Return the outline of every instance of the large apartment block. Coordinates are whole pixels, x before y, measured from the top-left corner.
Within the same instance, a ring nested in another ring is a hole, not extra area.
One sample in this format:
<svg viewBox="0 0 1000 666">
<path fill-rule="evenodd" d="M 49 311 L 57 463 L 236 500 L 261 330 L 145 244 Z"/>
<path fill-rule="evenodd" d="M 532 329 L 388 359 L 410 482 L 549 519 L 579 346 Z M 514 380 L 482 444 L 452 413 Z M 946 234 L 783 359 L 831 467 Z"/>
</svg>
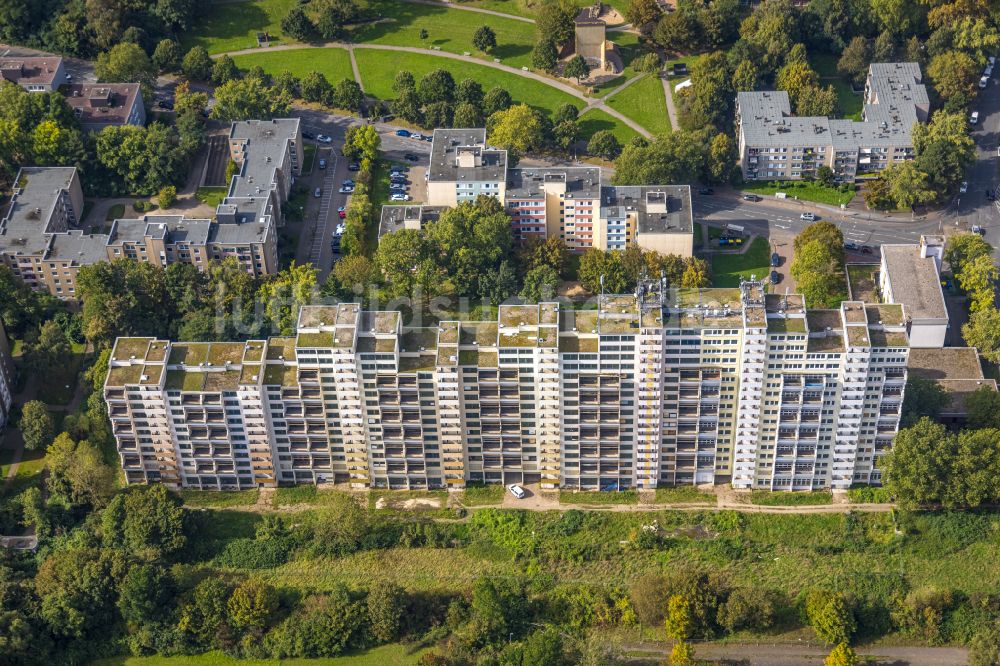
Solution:
<svg viewBox="0 0 1000 666">
<path fill-rule="evenodd" d="M 230 151 L 241 170 L 233 177 L 226 197 L 217 208 L 215 220 L 186 218 L 180 215 L 147 215 L 138 219 L 117 219 L 107 234 L 87 234 L 80 228 L 83 199 L 79 175 L 74 167 L 23 167 L 16 178 L 13 197 L 6 217 L 0 220 L 0 259 L 31 286 L 65 299 L 75 299 L 76 274 L 80 266 L 125 257 L 161 266 L 179 262 L 191 263 L 203 271 L 211 261 L 234 257 L 254 276 L 278 272 L 277 227 L 282 223 L 281 205 L 287 200 L 295 177 L 302 171 L 301 138 L 298 118 L 268 121 L 234 122 L 230 134 Z"/>
<path fill-rule="evenodd" d="M 507 168 L 507 151 L 487 146 L 485 129 L 437 129 L 434 134 L 427 180 L 427 206 L 437 210 L 473 200 L 480 195 L 494 196 L 502 202 L 511 218 L 514 239 L 558 237 L 572 250 L 583 251 L 593 247 L 604 250 L 623 250 L 629 242 L 663 253 L 691 256 L 693 251 L 693 218 L 689 186 L 614 186 L 602 184 L 601 169 L 594 167 L 533 167 Z M 392 229 L 406 214 L 398 210 L 415 207 L 385 206 L 382 215 L 383 233 Z M 410 214 L 410 228 L 419 228 Z"/>
<path fill-rule="evenodd" d="M 765 295 L 763 283 L 749 280 L 738 289 L 669 290 L 659 283 L 642 284 L 636 294 L 601 296 L 598 310 L 573 310 L 556 303 L 501 306 L 496 321 L 453 321 L 422 328 L 405 328 L 397 311 L 366 311 L 356 304 L 302 307 L 295 337 L 232 343 L 185 343 L 127 337 L 116 341 L 104 393 L 127 480 L 131 483 L 161 481 L 186 488 L 241 488 L 282 483 L 349 483 L 356 487 L 405 488 L 461 487 L 470 482 L 540 483 L 542 487 L 612 490 L 663 485 L 730 482 L 738 488 L 817 489 L 880 481 L 878 457 L 890 448 L 898 424 L 909 350 L 903 306 L 847 302 L 838 309 L 806 311 L 799 295 Z"/>
<path fill-rule="evenodd" d="M 918 63 L 875 63 L 870 66 L 865 88 L 864 106 L 861 121 L 820 117 L 792 117 L 788 94 L 784 91 L 738 92 L 736 113 L 740 163 L 744 178 L 748 180 L 794 180 L 815 176 L 819 166 L 831 167 L 840 182 L 853 182 L 859 176 L 880 171 L 888 166 L 914 157 L 911 131 L 915 123 L 927 121 L 929 111 L 929 101 Z"/>
</svg>

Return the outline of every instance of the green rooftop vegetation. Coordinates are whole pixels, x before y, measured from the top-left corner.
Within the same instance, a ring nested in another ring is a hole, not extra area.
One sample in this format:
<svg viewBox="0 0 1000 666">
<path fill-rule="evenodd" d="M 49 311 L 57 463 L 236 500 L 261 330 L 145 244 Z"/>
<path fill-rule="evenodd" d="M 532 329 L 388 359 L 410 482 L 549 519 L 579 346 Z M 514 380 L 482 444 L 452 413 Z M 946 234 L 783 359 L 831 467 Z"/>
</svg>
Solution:
<svg viewBox="0 0 1000 666">
<path fill-rule="evenodd" d="M 234 390 L 239 386 L 241 375 L 240 370 L 228 370 L 226 371 L 211 371 L 203 373 L 205 376 L 203 390 L 207 392 L 214 392 Z"/>
<path fill-rule="evenodd" d="M 461 344 L 466 345 L 477 344 L 481 346 L 491 346 L 496 345 L 497 341 L 498 328 L 497 324 L 488 322 L 475 322 L 473 323 L 463 323 L 461 329 Z"/>
<path fill-rule="evenodd" d="M 143 373 L 143 365 L 133 365 L 113 367 L 109 370 L 107 381 L 107 386 L 121 386 L 138 384 Z"/>
<path fill-rule="evenodd" d="M 848 342 L 851 347 L 865 347 L 870 346 L 869 336 L 867 327 L 861 326 L 847 326 Z"/>
<path fill-rule="evenodd" d="M 908 346 L 908 340 L 907 335 L 903 332 L 898 332 L 870 329 L 869 333 L 872 346 L 881 348 L 892 347 L 904 347 Z"/>
<path fill-rule="evenodd" d="M 296 343 L 296 339 L 291 337 L 273 337 L 268 340 L 267 360 L 296 360 L 296 355 L 295 349 Z"/>
<path fill-rule="evenodd" d="M 437 360 L 437 365 L 441 366 L 450 367 L 455 366 L 458 361 L 458 350 L 457 345 L 448 345 L 438 347 Z"/>
<path fill-rule="evenodd" d="M 905 322 L 903 312 L 903 308 L 901 304 L 879 304 L 866 307 L 869 324 L 881 324 L 887 326 L 902 326 Z"/>
<path fill-rule="evenodd" d="M 334 333 L 322 331 L 315 333 L 299 333 L 296 342 L 296 348 L 327 348 L 334 347 Z"/>
<path fill-rule="evenodd" d="M 807 353 L 840 353 L 845 350 L 842 336 L 838 335 L 829 334 L 824 337 L 809 337 L 807 341 Z"/>
<path fill-rule="evenodd" d="M 597 327 L 597 319 L 598 313 L 593 310 L 563 310 L 561 316 L 560 331 L 596 332 Z"/>
<path fill-rule="evenodd" d="M 850 295 L 852 299 L 869 303 L 877 303 L 876 287 L 874 279 L 874 275 L 879 269 L 878 264 L 846 264 L 846 273 L 849 283 Z"/>
<path fill-rule="evenodd" d="M 422 354 L 415 356 L 401 356 L 399 363 L 400 372 L 407 372 L 430 371 L 435 370 L 435 364 L 436 356 L 431 354 Z"/>
<path fill-rule="evenodd" d="M 739 288 L 715 288 L 697 289 L 689 288 L 677 290 L 677 306 L 683 308 L 703 306 L 710 308 L 723 308 L 727 305 L 734 309 L 738 309 L 741 305 Z"/>
<path fill-rule="evenodd" d="M 149 362 L 161 362 L 166 359 L 167 343 L 162 341 L 153 341 L 146 352 L 145 359 Z"/>
<path fill-rule="evenodd" d="M 555 347 L 557 344 L 558 333 L 556 327 L 552 326 L 539 327 L 538 334 L 538 347 Z"/>
<path fill-rule="evenodd" d="M 489 367 L 497 368 L 498 362 L 498 356 L 496 352 L 473 350 L 463 350 L 459 352 L 459 366 Z"/>
<path fill-rule="evenodd" d="M 296 367 L 288 366 L 280 364 L 268 364 L 264 372 L 263 384 L 267 385 L 284 386 L 298 386 Z"/>
<path fill-rule="evenodd" d="M 775 318 L 767 318 L 768 330 L 769 333 L 806 333 L 805 319 L 788 317 L 784 318 L 780 317 Z"/>
<path fill-rule="evenodd" d="M 442 322 L 439 326 L 439 333 L 438 340 L 439 344 L 457 344 L 459 340 L 459 326 L 458 322 Z"/>
<path fill-rule="evenodd" d="M 500 307 L 499 318 L 499 322 L 502 327 L 515 327 L 521 325 L 537 325 L 538 321 L 538 305 L 505 305 Z"/>
<path fill-rule="evenodd" d="M 602 335 L 607 334 L 624 334 L 637 332 L 639 323 L 638 314 L 625 317 L 619 316 L 601 316 L 600 321 L 600 332 Z"/>
<path fill-rule="evenodd" d="M 208 362 L 215 366 L 225 365 L 226 363 L 237 364 L 242 361 L 243 354 L 245 347 L 245 343 L 235 343 L 215 342 L 211 344 L 208 354 Z"/>
<path fill-rule="evenodd" d="M 204 372 L 200 372 L 180 370 L 168 370 L 165 385 L 166 390 L 171 390 L 187 392 L 197 392 L 201 391 L 205 383 Z"/>
<path fill-rule="evenodd" d="M 599 348 L 599 343 L 597 337 L 582 337 L 574 335 L 563 335 L 559 337 L 559 353 L 597 353 Z"/>
<path fill-rule="evenodd" d="M 257 384 L 260 378 L 260 374 L 263 366 L 259 364 L 243 364 L 240 380 L 239 384 Z"/>
<path fill-rule="evenodd" d="M 210 343 L 175 343 L 172 347 L 169 362 L 172 365 L 178 365 L 197 366 L 208 361 Z"/>
<path fill-rule="evenodd" d="M 533 328 L 520 330 L 515 333 L 500 333 L 498 344 L 500 347 L 513 348 L 535 347 L 538 343 L 538 330 Z"/>
<path fill-rule="evenodd" d="M 147 350 L 153 338 L 119 338 L 115 346 L 113 356 L 113 360 L 126 361 L 132 358 L 139 359 L 145 359 Z"/>
<path fill-rule="evenodd" d="M 418 328 L 406 329 L 403 335 L 401 343 L 401 350 L 407 352 L 418 352 L 422 350 L 432 350 L 437 348 L 438 331 L 437 327 L 431 327 L 429 328 Z"/>
<path fill-rule="evenodd" d="M 140 378 L 140 383 L 144 385 L 158 385 L 162 376 L 166 366 L 161 364 L 155 364 L 153 365 L 146 365 L 142 367 L 142 375 Z"/>
<path fill-rule="evenodd" d="M 259 362 L 263 360 L 264 348 L 264 341 L 247 341 L 243 359 L 243 363 L 252 362 Z"/>
<path fill-rule="evenodd" d="M 558 324 L 558 305 L 551 303 L 547 303 L 539 305 L 540 315 L 539 324 L 549 324 L 553 325 Z"/>
</svg>

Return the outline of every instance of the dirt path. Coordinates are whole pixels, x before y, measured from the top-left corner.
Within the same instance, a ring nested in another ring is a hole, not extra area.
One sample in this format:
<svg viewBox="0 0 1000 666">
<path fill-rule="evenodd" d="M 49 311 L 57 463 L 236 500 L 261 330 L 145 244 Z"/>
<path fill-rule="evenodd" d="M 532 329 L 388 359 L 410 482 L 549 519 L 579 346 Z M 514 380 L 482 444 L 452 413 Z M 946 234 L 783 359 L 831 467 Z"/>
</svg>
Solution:
<svg viewBox="0 0 1000 666">
<path fill-rule="evenodd" d="M 694 643 L 695 656 L 700 659 L 736 661 L 754 666 L 821 666 L 829 652 L 828 648 L 804 643 L 769 643 L 765 641 L 750 643 Z M 881 663 L 887 662 L 893 666 L 962 666 L 968 663 L 968 649 L 959 647 L 877 646 L 858 646 L 856 651 L 860 657 L 870 657 Z M 663 643 L 642 642 L 625 644 L 621 647 L 634 656 L 635 661 L 647 662 L 646 656 L 659 661 L 669 653 L 669 647 Z"/>
<path fill-rule="evenodd" d="M 549 86 L 583 101 L 586 106 L 579 111 L 581 115 L 591 108 L 597 108 L 612 116 L 646 138 L 653 136 L 647 129 L 618 111 L 605 104 L 604 98 L 591 98 L 573 86 L 529 70 L 527 71 L 491 61 L 449 52 L 422 48 L 373 44 L 348 44 L 341 42 L 327 42 L 319 45 L 289 44 L 280 44 L 269 48 L 268 51 L 301 49 L 308 48 L 341 48 L 347 50 L 351 57 L 352 67 L 356 67 L 353 55 L 353 49 L 365 49 L 390 51 L 428 55 L 472 63 L 534 80 Z M 211 55 L 214 59 L 225 55 L 234 56 L 260 53 L 261 49 L 252 48 Z M 360 72 L 355 68 L 355 76 L 361 85 Z"/>
</svg>

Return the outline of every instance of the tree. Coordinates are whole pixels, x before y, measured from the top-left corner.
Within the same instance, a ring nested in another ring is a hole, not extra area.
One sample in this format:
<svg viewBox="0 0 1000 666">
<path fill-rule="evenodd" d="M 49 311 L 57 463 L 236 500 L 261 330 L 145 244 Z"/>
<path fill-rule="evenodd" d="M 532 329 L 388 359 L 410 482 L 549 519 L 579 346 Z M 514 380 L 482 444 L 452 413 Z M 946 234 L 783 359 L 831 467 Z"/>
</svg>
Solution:
<svg viewBox="0 0 1000 666">
<path fill-rule="evenodd" d="M 839 643 L 824 660 L 824 666 L 856 666 L 860 663 L 853 649 L 845 643 Z"/>
<path fill-rule="evenodd" d="M 389 643 L 398 639 L 401 629 L 403 617 L 405 600 L 404 591 L 397 584 L 387 581 L 379 580 L 368 591 L 367 601 L 368 619 L 372 634 L 380 643 Z"/>
<path fill-rule="evenodd" d="M 474 104 L 466 102 L 458 105 L 455 109 L 453 117 L 452 126 L 456 128 L 475 128 L 482 127 L 483 118 L 478 106 Z"/>
<path fill-rule="evenodd" d="M 364 294 L 366 289 L 373 285 L 377 277 L 375 265 L 368 257 L 361 255 L 344 256 L 335 263 L 323 286 L 321 293 L 326 297 L 348 298 Z"/>
<path fill-rule="evenodd" d="M 855 621 L 852 613 L 843 594 L 824 590 L 813 590 L 806 596 L 805 607 L 807 619 L 819 638 L 829 645 L 848 643 L 855 629 Z"/>
<path fill-rule="evenodd" d="M 118 605 L 119 610 L 126 623 L 134 627 L 165 620 L 173 601 L 173 582 L 170 576 L 162 567 L 149 563 L 135 565 L 128 570 L 120 586 Z"/>
<path fill-rule="evenodd" d="M 1000 270 L 994 265 L 991 257 L 981 255 L 972 260 L 965 263 L 961 271 L 956 277 L 960 287 L 971 298 L 970 311 L 973 315 L 977 311 L 994 307 L 995 295 L 994 285 L 1000 277 Z"/>
<path fill-rule="evenodd" d="M 844 49 L 837 64 L 837 70 L 841 75 L 850 77 L 855 86 L 863 85 L 869 66 L 873 60 L 872 42 L 861 34 L 853 38 Z"/>
<path fill-rule="evenodd" d="M 570 41 L 575 33 L 574 19 L 577 13 L 576 3 L 572 0 L 554 0 L 541 6 L 535 20 L 537 34 L 542 38 L 552 40 L 553 44 L 561 45 Z"/>
<path fill-rule="evenodd" d="M 995 625 L 984 629 L 974 636 L 970 644 L 969 657 L 969 666 L 995 666 L 1000 663 L 1000 626 Z"/>
<path fill-rule="evenodd" d="M 711 285 L 711 277 L 707 261 L 699 258 L 692 257 L 687 260 L 684 272 L 681 278 L 680 286 L 684 288 L 703 288 Z"/>
<path fill-rule="evenodd" d="M 796 106 L 797 113 L 802 116 L 832 116 L 837 115 L 838 98 L 835 90 L 831 84 L 825 88 L 817 87 L 808 87 L 802 90 Z"/>
<path fill-rule="evenodd" d="M 345 132 L 345 142 L 342 150 L 345 157 L 352 160 L 360 161 L 364 160 L 375 161 L 378 157 L 381 144 L 381 140 L 377 129 L 371 125 L 353 125 Z"/>
<path fill-rule="evenodd" d="M 484 93 L 481 85 L 473 79 L 467 78 L 459 82 L 455 90 L 454 98 L 457 103 L 468 103 L 478 106 L 482 105 Z"/>
<path fill-rule="evenodd" d="M 733 89 L 738 92 L 755 90 L 758 84 L 759 78 L 757 69 L 753 62 L 748 60 L 742 60 L 736 67 L 733 73 L 732 82 Z"/>
<path fill-rule="evenodd" d="M 548 72 L 554 71 L 558 60 L 558 52 L 555 44 L 551 39 L 543 38 L 537 42 L 533 48 L 531 56 L 531 60 L 533 68 Z"/>
<path fill-rule="evenodd" d="M 590 66 L 586 59 L 582 55 L 576 54 L 566 65 L 563 73 L 566 78 L 576 78 L 579 85 L 584 78 L 588 77 L 590 72 Z"/>
<path fill-rule="evenodd" d="M 512 98 L 507 90 L 499 86 L 495 86 L 488 91 L 483 100 L 483 116 L 488 117 L 500 111 L 504 111 L 512 106 Z"/>
<path fill-rule="evenodd" d="M 931 379 L 911 375 L 907 380 L 900 425 L 904 427 L 909 427 L 924 417 L 935 419 L 939 416 L 942 410 L 950 404 L 951 399 L 939 383 Z"/>
<path fill-rule="evenodd" d="M 995 308 L 986 308 L 976 312 L 970 317 L 969 322 L 963 325 L 962 330 L 963 337 L 970 346 L 976 347 L 983 358 L 994 363 L 1000 363 L 1000 312 Z"/>
<path fill-rule="evenodd" d="M 734 588 L 724 603 L 720 605 L 718 615 L 718 623 L 729 632 L 735 632 L 748 629 L 756 633 L 763 633 L 772 627 L 775 621 L 776 607 L 774 595 L 768 591 L 756 586 Z"/>
<path fill-rule="evenodd" d="M 614 160 L 621 154 L 622 146 L 612 131 L 608 130 L 599 130 L 593 134 L 588 143 L 587 148 L 587 152 L 592 155 L 600 157 L 607 160 Z"/>
<path fill-rule="evenodd" d="M 233 59 L 226 54 L 221 57 L 216 59 L 212 67 L 211 76 L 211 81 L 216 84 L 219 85 L 239 78 L 239 71 Z"/>
<path fill-rule="evenodd" d="M 255 578 L 249 578 L 234 589 L 227 603 L 228 621 L 238 630 L 260 633 L 267 627 L 278 606 L 278 596 L 273 587 Z"/>
<path fill-rule="evenodd" d="M 642 32 L 648 32 L 652 24 L 657 22 L 663 13 L 657 0 L 630 0 L 625 9 L 625 17 L 627 21 Z"/>
<path fill-rule="evenodd" d="M 694 650 L 690 643 L 683 641 L 676 641 L 672 647 L 668 660 L 669 666 L 694 666 L 696 662 L 694 658 Z"/>
<path fill-rule="evenodd" d="M 974 261 L 981 256 L 991 257 L 993 249 L 979 234 L 969 233 L 962 233 L 949 236 L 947 240 L 943 254 L 943 258 L 949 265 L 954 275 L 962 273 L 967 263 Z"/>
<path fill-rule="evenodd" d="M 414 77 L 412 73 L 406 70 L 400 70 L 395 76 L 392 90 L 398 95 L 407 90 L 415 90 L 416 86 Z"/>
<path fill-rule="evenodd" d="M 443 101 L 427 105 L 424 109 L 424 122 L 427 126 L 434 127 L 451 127 L 453 120 L 453 109 L 451 103 Z"/>
<path fill-rule="evenodd" d="M 43 449 L 51 442 L 54 436 L 54 422 L 44 403 L 37 400 L 33 400 L 26 403 L 23 407 L 19 427 L 22 433 L 25 448 L 30 451 Z"/>
<path fill-rule="evenodd" d="M 976 62 L 967 54 L 957 51 L 950 51 L 933 57 L 926 68 L 927 74 L 939 96 L 946 100 L 953 97 L 962 96 L 969 99 L 974 95 L 979 74 L 979 68 Z"/>
<path fill-rule="evenodd" d="M 517 290 L 517 276 L 509 260 L 502 260 L 495 271 L 490 271 L 479 277 L 479 288 L 478 295 L 491 304 L 498 305 L 512 296 Z"/>
<path fill-rule="evenodd" d="M 67 363 L 71 356 L 71 348 L 65 333 L 53 319 L 42 324 L 37 341 L 30 345 L 27 354 L 31 369 L 39 376 L 46 376 Z"/>
<path fill-rule="evenodd" d="M 573 120 L 566 120 L 555 125 L 552 129 L 552 135 L 556 144 L 561 148 L 568 149 L 579 140 L 582 131 L 579 123 Z"/>
<path fill-rule="evenodd" d="M 649 52 L 635 58 L 632 63 L 633 68 L 638 72 L 644 73 L 655 74 L 660 72 L 662 65 L 660 57 L 656 52 Z"/>
<path fill-rule="evenodd" d="M 181 143 L 177 131 L 160 123 L 152 123 L 146 127 L 130 125 L 105 127 L 98 133 L 95 146 L 97 161 L 109 172 L 120 179 L 111 183 L 113 192 L 141 196 L 151 196 L 164 186 L 178 181 L 182 178 L 189 159 L 189 154 Z"/>
<path fill-rule="evenodd" d="M 170 185 L 161 188 L 158 194 L 158 204 L 160 208 L 165 209 L 172 208 L 177 201 L 177 191 L 175 186 Z"/>
<path fill-rule="evenodd" d="M 488 126 L 489 141 L 490 145 L 501 147 L 520 155 L 525 154 L 544 145 L 545 141 L 544 125 L 538 112 L 525 104 L 519 104 L 502 111 L 498 111 L 489 117 Z"/>
<path fill-rule="evenodd" d="M 290 37 L 295 40 L 306 42 L 311 41 L 315 34 L 315 27 L 301 6 L 295 6 L 281 19 L 281 29 L 283 34 Z"/>
<path fill-rule="evenodd" d="M 889 198 L 900 208 L 912 208 L 917 205 L 928 203 L 936 198 L 936 193 L 930 188 L 928 175 L 920 170 L 913 161 L 906 161 L 901 163 L 894 163 L 890 165 L 882 172 L 881 177 L 886 185 Z"/>
<path fill-rule="evenodd" d="M 300 307 L 311 302 L 316 292 L 316 281 L 318 270 L 311 264 L 296 265 L 293 259 L 290 266 L 261 284 L 256 299 L 264 305 L 264 314 L 271 330 L 280 335 L 290 335 L 294 333 Z"/>
<path fill-rule="evenodd" d="M 50 632 L 57 638 L 84 638 L 94 631 L 105 630 L 114 620 L 113 610 L 116 597 L 111 571 L 112 559 L 110 552 L 83 548 L 74 548 L 54 552 L 43 560 L 35 577 L 35 589 L 40 600 L 39 614 Z"/>
<path fill-rule="evenodd" d="M 689 601 L 683 596 L 675 594 L 668 599 L 667 612 L 664 620 L 666 632 L 668 637 L 682 642 L 691 637 L 694 623 Z"/>
<path fill-rule="evenodd" d="M 824 220 L 809 225 L 800 232 L 793 241 L 793 247 L 796 255 L 801 252 L 804 246 L 814 240 L 819 240 L 834 256 L 836 264 L 843 264 L 845 259 L 843 234 L 837 226 L 831 222 Z"/>
<path fill-rule="evenodd" d="M 316 28 L 319 35 L 326 40 L 332 40 L 340 38 L 345 33 L 345 26 L 356 19 L 359 11 L 353 0 L 324 0 L 320 4 Z"/>
<path fill-rule="evenodd" d="M 256 78 L 245 78 L 227 82 L 215 89 L 216 104 L 212 109 L 212 118 L 225 121 L 252 119 L 262 119 L 267 120 L 287 114 L 292 98 L 285 92 L 266 86 L 264 82 Z"/>
<path fill-rule="evenodd" d="M 416 230 L 404 229 L 382 237 L 375 253 L 375 263 L 381 273 L 390 297 L 407 296 L 411 293 L 414 282 L 414 271 L 426 257 L 423 235 Z"/>
<path fill-rule="evenodd" d="M 411 123 L 423 125 L 423 116 L 419 96 L 416 90 L 403 90 L 399 95 L 392 103 L 390 107 L 393 113 L 397 116 Z"/>
<path fill-rule="evenodd" d="M 700 48 L 701 34 L 696 12 L 690 7 L 682 7 L 676 11 L 663 14 L 653 30 L 652 37 L 655 42 L 664 48 L 671 51 L 692 51 Z"/>
<path fill-rule="evenodd" d="M 554 300 L 559 279 L 558 273 L 550 266 L 541 265 L 530 269 L 525 276 L 524 285 L 520 293 L 520 297 L 523 301 L 531 303 Z"/>
<path fill-rule="evenodd" d="M 978 429 L 985 428 L 1000 429 L 1000 393 L 987 386 L 983 386 L 965 397 L 965 402 L 967 413 L 967 426 Z"/>
<path fill-rule="evenodd" d="M 137 486 L 115 496 L 101 514 L 101 532 L 104 544 L 109 547 L 126 550 L 131 554 L 148 553 L 155 557 L 170 557 L 179 551 L 186 543 L 184 528 L 184 513 L 178 497 L 170 494 L 164 486 L 163 485 Z"/>
<path fill-rule="evenodd" d="M 99 449 L 86 440 L 76 442 L 66 431 L 54 438 L 46 452 L 46 464 L 49 474 L 47 486 L 51 495 L 72 506 L 88 505 L 97 508 L 102 508 L 109 501 L 115 490 L 115 470 L 105 464 Z"/>
<path fill-rule="evenodd" d="M 333 90 L 332 99 L 333 106 L 339 108 L 357 112 L 361 110 L 364 99 L 364 95 L 359 84 L 352 79 L 342 79 Z"/>
<path fill-rule="evenodd" d="M 497 45 L 496 35 L 492 28 L 484 24 L 476 30 L 473 36 L 472 43 L 475 48 L 485 53 L 491 53 Z"/>
<path fill-rule="evenodd" d="M 332 93 L 332 86 L 322 73 L 314 71 L 309 71 L 301 80 L 299 88 L 302 98 L 307 101 L 328 104 L 330 101 Z"/>
<path fill-rule="evenodd" d="M 181 69 L 185 76 L 192 80 L 203 81 L 208 80 L 211 74 L 213 62 L 205 48 L 201 46 L 196 46 L 191 48 L 183 58 Z"/>
<path fill-rule="evenodd" d="M 826 165 L 822 165 L 817 169 L 816 176 L 817 181 L 827 187 L 833 187 L 835 180 L 835 171 Z"/>
<path fill-rule="evenodd" d="M 159 42 L 154 50 L 152 57 L 152 62 L 159 72 L 173 72 L 178 70 L 181 66 L 182 59 L 183 55 L 179 43 L 171 39 L 164 39 Z"/>
<path fill-rule="evenodd" d="M 896 436 L 892 450 L 881 459 L 884 485 L 903 509 L 911 509 L 924 505 L 940 503 L 947 495 L 953 479 L 949 478 L 957 453 L 957 438 L 942 425 L 924 417 L 915 424 L 900 431 Z"/>
<path fill-rule="evenodd" d="M 548 627 L 531 633 L 523 642 L 522 663 L 543 666 L 564 666 L 569 662 L 565 659 L 562 635 L 558 630 L 552 627 Z"/>
<path fill-rule="evenodd" d="M 206 577 L 195 586 L 189 600 L 181 608 L 178 629 L 192 639 L 195 644 L 206 649 L 215 647 L 216 638 L 228 632 L 228 600 L 232 590 L 229 583 L 218 577 Z"/>
<path fill-rule="evenodd" d="M 178 84 L 175 89 L 174 100 L 174 107 L 178 116 L 182 116 L 188 113 L 192 113 L 199 116 L 207 109 L 208 97 L 207 93 L 201 92 L 190 92 L 189 83 L 185 81 Z"/>
<path fill-rule="evenodd" d="M 150 91 L 155 81 L 156 69 L 143 49 L 135 44 L 123 42 L 112 47 L 110 51 L 98 55 L 95 67 L 95 72 L 100 82 L 111 82 L 140 83 L 146 91 Z"/>
<path fill-rule="evenodd" d="M 579 116 L 579 110 L 574 104 L 566 103 L 557 108 L 552 119 L 554 125 L 567 121 L 576 121 Z"/>
<path fill-rule="evenodd" d="M 453 102 L 454 96 L 455 82 L 449 70 L 437 69 L 422 77 L 417 88 L 422 102 L 427 105 L 437 102 Z"/>
</svg>

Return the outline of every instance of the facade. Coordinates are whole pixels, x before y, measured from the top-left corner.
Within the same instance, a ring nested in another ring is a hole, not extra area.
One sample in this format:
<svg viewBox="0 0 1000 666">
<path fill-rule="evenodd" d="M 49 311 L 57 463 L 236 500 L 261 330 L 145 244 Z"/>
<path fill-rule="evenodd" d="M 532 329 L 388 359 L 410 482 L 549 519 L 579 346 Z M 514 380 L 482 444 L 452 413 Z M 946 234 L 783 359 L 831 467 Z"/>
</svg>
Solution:
<svg viewBox="0 0 1000 666">
<path fill-rule="evenodd" d="M 601 19 L 602 7 L 600 0 L 598 0 L 594 5 L 581 8 L 574 22 L 574 34 L 575 54 L 583 56 L 593 68 L 604 70 L 606 65 L 605 53 L 607 48 L 606 37 L 606 23 Z"/>
<path fill-rule="evenodd" d="M 14 368 L 10 346 L 2 322 L 0 322 L 0 431 L 4 428 L 8 420 L 13 404 Z"/>
<path fill-rule="evenodd" d="M 693 217 L 690 187 L 685 185 L 657 186 L 614 186 L 602 184 L 601 169 L 594 167 L 525 167 L 508 169 L 506 151 L 486 147 L 486 129 L 435 130 L 428 176 L 427 205 L 422 208 L 439 215 L 441 210 L 484 194 L 500 198 L 510 216 L 514 238 L 520 241 L 536 238 L 560 237 L 572 251 L 584 251 L 593 247 L 603 250 L 622 250 L 630 243 L 636 243 L 646 249 L 687 257 L 693 254 Z M 417 206 L 384 206 L 382 216 L 382 234 L 400 226 L 392 222 L 410 213 L 409 223 L 402 228 L 420 228 Z"/>
<path fill-rule="evenodd" d="M 865 102 L 861 121 L 815 117 L 792 117 L 788 94 L 784 91 L 738 92 L 736 115 L 741 169 L 746 180 L 794 180 L 815 176 L 819 166 L 831 167 L 838 181 L 853 182 L 857 177 L 881 171 L 889 165 L 914 158 L 911 130 L 916 122 L 926 122 L 929 112 L 929 100 L 918 63 L 875 63 L 870 66 L 865 88 Z"/>
<path fill-rule="evenodd" d="M 907 310 L 911 348 L 943 348 L 949 324 L 949 317 L 940 281 L 940 271 L 945 241 L 941 236 L 922 236 L 919 244 L 881 245 L 882 254 L 879 275 L 879 291 L 884 302 L 905 304 Z"/>
<path fill-rule="evenodd" d="M 97 132 L 108 126 L 134 125 L 143 126 L 146 120 L 145 109 L 140 85 L 136 83 L 103 83 L 99 84 L 75 84 L 69 87 L 67 102 L 79 119 L 83 130 Z"/>
<path fill-rule="evenodd" d="M 232 343 L 182 343 L 125 337 L 116 342 L 104 391 L 126 478 L 130 483 L 157 482 L 196 488 L 242 488 L 283 483 L 349 483 L 356 487 L 401 488 L 463 487 L 466 483 L 539 483 L 541 487 L 610 490 L 680 484 L 731 482 L 736 488 L 818 489 L 881 481 L 877 458 L 890 448 L 897 429 L 906 376 L 908 350 L 904 306 L 847 302 L 840 309 L 805 312 L 800 295 L 765 296 L 763 283 L 750 280 L 737 289 L 667 290 L 659 283 L 643 283 L 636 294 L 601 296 L 598 310 L 565 310 L 557 303 L 501 306 L 496 321 L 445 321 L 428 328 L 403 328 L 398 311 L 365 311 L 357 304 L 302 307 L 295 337 Z"/>
<path fill-rule="evenodd" d="M 248 272 L 256 276 L 278 272 L 277 227 L 282 223 L 281 206 L 287 200 L 295 177 L 300 174 L 302 159 L 299 119 L 234 122 L 230 134 L 230 153 L 241 169 L 230 182 L 228 194 L 217 208 L 215 220 L 193 219 L 178 215 L 147 215 L 139 219 L 115 219 L 109 234 L 85 234 L 79 227 L 83 204 L 79 175 L 74 167 L 27 167 L 20 170 L 7 216 L 0 221 L 0 259 L 33 288 L 44 290 L 60 298 L 75 299 L 76 274 L 80 266 L 126 257 L 161 266 L 184 261 L 204 270 L 210 261 L 236 257 Z"/>
<path fill-rule="evenodd" d="M 62 58 L 55 56 L 45 56 L 43 57 L 6 57 L 0 58 L 0 79 L 15 83 L 30 92 L 54 92 L 63 84 L 68 81 Z"/>
</svg>

